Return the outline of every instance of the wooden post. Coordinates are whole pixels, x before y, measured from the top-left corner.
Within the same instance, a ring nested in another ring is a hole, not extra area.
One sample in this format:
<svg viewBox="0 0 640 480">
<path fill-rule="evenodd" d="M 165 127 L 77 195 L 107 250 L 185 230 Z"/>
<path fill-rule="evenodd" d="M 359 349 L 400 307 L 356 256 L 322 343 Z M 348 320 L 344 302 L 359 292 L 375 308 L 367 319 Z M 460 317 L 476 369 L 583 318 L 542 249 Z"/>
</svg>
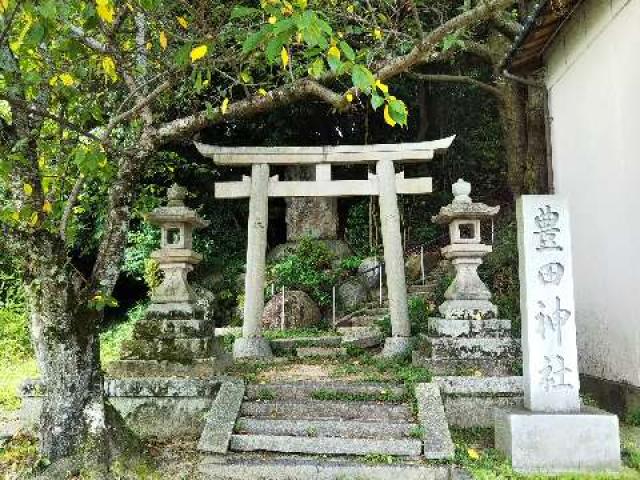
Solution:
<svg viewBox="0 0 640 480">
<path fill-rule="evenodd" d="M 400 228 L 400 217 L 397 200 L 396 177 L 393 161 L 389 159 L 382 159 L 377 162 L 377 175 L 378 181 L 380 214 L 386 270 L 387 287 L 392 328 L 392 337 L 386 339 L 383 355 L 388 356 L 400 355 L 406 353 L 410 347 L 410 337 L 411 333 L 408 313 L 406 281 L 402 240 Z"/>
</svg>

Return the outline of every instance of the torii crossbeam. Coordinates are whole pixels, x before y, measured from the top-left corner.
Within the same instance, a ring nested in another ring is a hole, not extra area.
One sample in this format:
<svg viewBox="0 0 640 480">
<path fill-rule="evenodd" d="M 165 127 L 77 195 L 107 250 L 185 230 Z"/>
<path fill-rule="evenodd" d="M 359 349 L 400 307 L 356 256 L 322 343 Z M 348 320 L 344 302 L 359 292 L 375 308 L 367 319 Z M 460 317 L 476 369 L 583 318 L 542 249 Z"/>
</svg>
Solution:
<svg viewBox="0 0 640 480">
<path fill-rule="evenodd" d="M 263 358 L 272 355 L 269 343 L 262 337 L 261 320 L 264 304 L 264 288 L 267 239 L 268 197 L 302 197 L 379 196 L 379 201 L 392 331 L 392 337 L 386 339 L 383 355 L 390 356 L 406 353 L 410 347 L 410 325 L 408 315 L 406 284 L 397 194 L 423 194 L 432 192 L 432 181 L 431 177 L 405 178 L 403 172 L 395 173 L 394 161 L 405 163 L 429 161 L 438 153 L 446 151 L 456 136 L 438 140 L 414 143 L 324 147 L 222 147 L 195 143 L 200 153 L 222 166 L 252 166 L 251 177 L 245 176 L 241 181 L 215 183 L 216 198 L 250 198 L 243 334 L 234 344 L 234 358 Z M 295 165 L 316 165 L 316 179 L 311 181 L 281 181 L 277 176 L 269 177 L 270 166 Z M 376 164 L 376 172 L 361 180 L 332 180 L 331 169 L 332 164 Z"/>
</svg>

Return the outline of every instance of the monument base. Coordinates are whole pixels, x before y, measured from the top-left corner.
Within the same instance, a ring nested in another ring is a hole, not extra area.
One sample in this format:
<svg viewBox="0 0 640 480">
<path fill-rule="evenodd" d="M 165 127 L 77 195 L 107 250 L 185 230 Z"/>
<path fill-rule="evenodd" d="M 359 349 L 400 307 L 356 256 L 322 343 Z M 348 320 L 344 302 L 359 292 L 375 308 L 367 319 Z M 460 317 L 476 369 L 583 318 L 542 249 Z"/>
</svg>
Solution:
<svg viewBox="0 0 640 480">
<path fill-rule="evenodd" d="M 464 319 L 478 319 L 497 318 L 498 311 L 496 306 L 488 300 L 469 300 L 451 299 L 444 302 L 439 307 L 439 311 L 442 316 L 447 319 L 463 320 Z"/>
<path fill-rule="evenodd" d="M 405 337 L 396 336 L 392 337 L 386 337 L 384 347 L 381 353 L 382 357 L 394 357 L 403 356 L 408 354 L 412 351 L 413 347 L 413 337 Z"/>
<path fill-rule="evenodd" d="M 520 473 L 544 473 L 553 474 L 565 472 L 613 472 L 621 470 L 621 462 L 619 425 L 617 416 L 592 407 L 583 407 L 581 413 L 544 413 L 515 408 L 511 409 L 499 409 L 495 411 L 495 447 L 511 459 L 513 470 Z"/>
<path fill-rule="evenodd" d="M 261 336 L 256 336 L 252 337 L 240 337 L 235 340 L 233 346 L 233 359 L 245 359 L 249 360 L 254 359 L 267 359 L 273 356 L 270 344 L 268 340 Z"/>
</svg>

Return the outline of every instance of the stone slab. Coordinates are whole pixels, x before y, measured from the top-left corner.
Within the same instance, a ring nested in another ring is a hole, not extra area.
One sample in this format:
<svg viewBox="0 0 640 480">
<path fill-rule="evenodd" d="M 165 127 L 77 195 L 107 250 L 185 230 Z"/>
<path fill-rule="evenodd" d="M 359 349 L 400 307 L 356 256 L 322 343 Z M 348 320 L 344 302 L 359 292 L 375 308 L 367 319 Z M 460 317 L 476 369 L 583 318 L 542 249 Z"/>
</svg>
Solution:
<svg viewBox="0 0 640 480">
<path fill-rule="evenodd" d="M 255 336 L 253 337 L 239 337 L 235 339 L 233 346 L 233 358 L 237 360 L 264 360 L 272 358 L 273 355 L 269 341 L 260 336 Z"/>
<path fill-rule="evenodd" d="M 377 395 L 388 394 L 397 397 L 403 396 L 406 392 L 405 387 L 392 384 L 382 383 L 336 382 L 316 382 L 303 381 L 294 383 L 262 384 L 258 385 L 252 384 L 247 386 L 245 395 L 248 400 L 254 400 L 261 396 L 266 392 L 280 400 L 294 400 L 311 399 L 313 393 L 321 391 L 326 392 L 346 393 L 351 394 Z"/>
<path fill-rule="evenodd" d="M 133 334 L 133 338 L 156 338 L 161 339 L 184 338 L 199 338 L 212 336 L 214 329 L 212 322 L 198 319 L 164 319 L 144 318 L 135 323 Z"/>
<path fill-rule="evenodd" d="M 615 415 L 594 408 L 584 407 L 580 413 L 539 413 L 521 409 L 497 410 L 495 416 L 495 446 L 511 459 L 514 470 L 521 473 L 543 473 L 554 474 L 566 472 L 618 472 L 621 467 L 619 423 Z"/>
<path fill-rule="evenodd" d="M 218 356 L 200 359 L 194 359 L 187 363 L 179 363 L 160 360 L 117 360 L 105 365 L 105 369 L 108 375 L 112 377 L 160 377 L 209 378 L 220 373 L 228 367 L 232 362 L 231 354 L 222 354 Z"/>
<path fill-rule="evenodd" d="M 308 400 L 297 402 L 290 401 L 278 402 L 246 402 L 242 405 L 241 412 L 243 416 L 309 420 L 320 419 L 375 421 L 387 421 L 391 422 L 404 421 L 409 421 L 413 418 L 408 405 L 382 404 L 376 402 Z"/>
<path fill-rule="evenodd" d="M 461 428 L 473 428 L 477 427 L 488 428 L 493 427 L 494 421 L 494 412 L 496 408 L 514 408 L 523 406 L 523 392 L 522 377 L 434 377 L 433 382 L 440 386 L 449 425 Z"/>
<path fill-rule="evenodd" d="M 450 337 L 506 337 L 511 335 L 511 321 L 502 319 L 491 319 L 475 320 L 461 319 L 457 320 L 432 317 L 428 319 L 428 327 L 430 334 L 435 336 Z"/>
<path fill-rule="evenodd" d="M 177 362 L 187 362 L 193 359 L 199 359 L 211 357 L 220 352 L 221 348 L 219 342 L 220 338 L 210 337 L 205 338 L 183 338 L 161 339 L 150 339 L 134 338 L 126 340 L 122 343 L 122 358 L 129 360 L 163 360 Z"/>
<path fill-rule="evenodd" d="M 468 477 L 457 476 L 461 470 L 444 465 L 426 465 L 419 463 L 408 462 L 389 464 L 371 464 L 343 458 L 296 456 L 272 455 L 266 458 L 264 455 L 247 453 L 231 454 L 223 456 L 206 456 L 198 466 L 199 473 L 209 480 L 248 480 L 252 479 L 269 480 L 359 480 L 461 480 Z"/>
<path fill-rule="evenodd" d="M 338 348 L 316 347 L 302 347 L 296 349 L 296 355 L 301 358 L 316 357 L 337 357 L 346 356 L 347 352 L 346 348 Z"/>
<path fill-rule="evenodd" d="M 514 358 L 519 352 L 519 341 L 509 338 L 432 338 L 430 341 L 432 356 L 433 359 L 444 358 L 472 359 L 487 358 Z"/>
<path fill-rule="evenodd" d="M 245 389 L 244 383 L 240 382 L 225 382 L 221 387 L 205 419 L 205 425 L 198 443 L 198 450 L 210 453 L 226 453 L 228 449 L 230 440 L 233 433 L 234 426 L 243 400 Z"/>
<path fill-rule="evenodd" d="M 477 377 L 469 376 L 465 377 L 453 376 L 446 376 L 444 377 L 434 377 L 432 381 L 439 385 L 442 393 L 447 396 L 494 396 L 498 395 L 503 396 L 522 396 L 524 391 L 523 388 L 523 380 L 521 376 L 498 377 Z"/>
<path fill-rule="evenodd" d="M 434 359 L 420 352 L 413 352 L 412 362 L 414 366 L 420 366 L 428 369 L 433 375 L 469 375 L 475 372 L 479 372 L 485 376 L 511 376 L 516 368 L 521 362 L 519 358 L 496 359 L 490 358 L 471 359 L 445 358 Z"/>
<path fill-rule="evenodd" d="M 455 449 L 448 426 L 447 420 L 439 388 L 435 383 L 422 383 L 415 386 L 415 393 L 418 409 L 418 421 L 423 428 L 424 454 L 425 458 L 432 460 L 447 459 L 452 459 L 455 453 Z"/>
<path fill-rule="evenodd" d="M 422 441 L 413 439 L 389 439 L 383 440 L 355 438 L 325 437 L 276 436 L 266 435 L 233 435 L 231 440 L 230 449 L 236 451 L 261 451 L 326 455 L 367 455 L 374 454 L 417 457 L 422 453 Z"/>
<path fill-rule="evenodd" d="M 399 423 L 377 422 L 343 421 L 297 420 L 275 420 L 260 418 L 249 418 L 245 417 L 238 420 L 236 424 L 236 433 L 260 435 L 293 436 L 320 437 L 367 438 L 385 439 L 389 438 L 398 439 L 409 438 L 418 425 L 406 422 Z"/>
</svg>

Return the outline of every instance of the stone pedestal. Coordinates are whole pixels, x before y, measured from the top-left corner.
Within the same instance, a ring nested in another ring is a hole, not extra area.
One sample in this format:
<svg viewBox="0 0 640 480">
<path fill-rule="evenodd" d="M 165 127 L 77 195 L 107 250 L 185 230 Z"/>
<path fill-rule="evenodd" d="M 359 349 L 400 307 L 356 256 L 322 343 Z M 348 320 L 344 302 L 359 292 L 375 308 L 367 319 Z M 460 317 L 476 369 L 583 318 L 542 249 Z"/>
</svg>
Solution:
<svg viewBox="0 0 640 480">
<path fill-rule="evenodd" d="M 523 409 L 513 409 L 497 410 L 495 416 L 495 446 L 511 459 L 513 469 L 520 473 L 545 473 L 550 474 L 566 472 L 616 472 L 621 468 L 618 418 L 614 415 L 594 408 L 585 407 L 578 413 L 536 413 Z"/>
</svg>

